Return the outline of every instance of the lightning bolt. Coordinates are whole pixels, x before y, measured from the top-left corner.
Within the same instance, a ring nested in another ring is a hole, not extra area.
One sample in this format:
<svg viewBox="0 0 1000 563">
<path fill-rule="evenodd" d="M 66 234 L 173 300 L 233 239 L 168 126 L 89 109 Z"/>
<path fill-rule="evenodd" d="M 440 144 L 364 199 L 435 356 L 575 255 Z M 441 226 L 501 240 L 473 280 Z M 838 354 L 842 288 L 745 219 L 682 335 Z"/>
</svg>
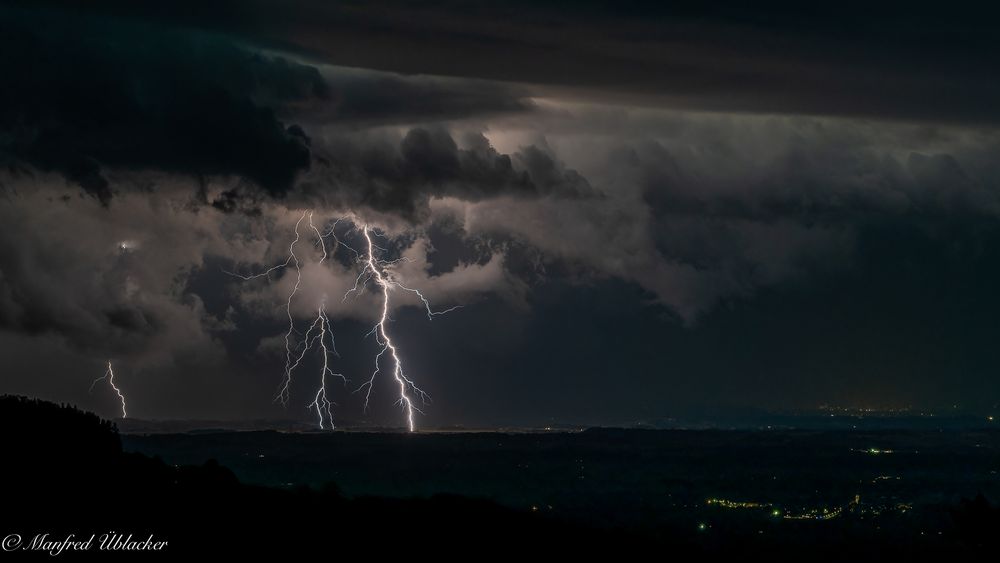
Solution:
<svg viewBox="0 0 1000 563">
<path fill-rule="evenodd" d="M 121 405 L 123 419 L 127 417 L 126 406 L 126 401 L 124 396 L 119 387 L 117 387 L 114 381 L 114 374 L 111 361 L 109 360 L 107 364 L 107 368 L 103 376 L 95 379 L 90 386 L 89 392 L 92 392 L 94 387 L 98 382 L 106 380 L 119 398 Z"/>
<path fill-rule="evenodd" d="M 302 277 L 301 269 L 302 265 L 295 248 L 302 240 L 300 229 L 304 220 L 315 237 L 315 243 L 322 251 L 322 256 L 318 262 L 321 266 L 330 256 L 326 246 L 326 238 L 332 235 L 337 222 L 325 233 L 321 233 L 314 223 L 314 212 L 306 210 L 301 214 L 293 229 L 294 237 L 288 248 L 288 255 L 285 261 L 257 274 L 243 275 L 229 271 L 225 272 L 246 281 L 267 277 L 274 272 L 292 267 L 295 273 L 295 282 L 286 299 L 285 310 L 288 321 L 288 328 L 284 334 L 286 360 L 283 377 L 276 395 L 275 400 L 287 407 L 290 397 L 290 388 L 293 374 L 303 361 L 307 353 L 318 345 L 321 351 L 322 367 L 318 389 L 313 402 L 307 405 L 307 409 L 317 411 L 319 429 L 325 429 L 328 423 L 330 429 L 334 429 L 332 408 L 335 404 L 327 398 L 327 376 L 337 377 L 347 381 L 343 375 L 334 372 L 329 366 L 329 354 L 338 355 L 330 322 L 326 312 L 326 298 L 322 298 L 317 309 L 317 315 L 299 342 L 295 342 L 295 335 L 299 334 L 292 312 L 292 304 L 301 287 Z"/>
<path fill-rule="evenodd" d="M 330 327 L 330 322 L 325 310 L 325 300 L 322 300 L 317 310 L 317 316 L 305 334 L 301 352 L 288 369 L 289 374 L 299 366 L 308 351 L 318 344 L 321 350 L 322 366 L 320 377 L 320 383 L 313 401 L 306 407 L 311 410 L 315 408 L 318 418 L 319 429 L 324 429 L 324 420 L 328 421 L 330 430 L 335 428 L 333 420 L 332 408 L 335 404 L 327 398 L 327 376 L 338 377 L 346 383 L 346 377 L 333 371 L 329 366 L 329 354 L 339 355 L 336 350 L 335 343 Z"/>
<path fill-rule="evenodd" d="M 330 368 L 330 354 L 339 357 L 326 308 L 326 296 L 322 298 L 316 309 L 316 315 L 299 342 L 295 336 L 299 334 L 292 311 L 292 304 L 302 285 L 302 263 L 296 249 L 303 240 L 302 229 L 313 232 L 308 237 L 323 254 L 316 264 L 321 265 L 332 255 L 327 246 L 327 239 L 333 236 L 334 252 L 341 247 L 351 251 L 361 268 L 353 287 L 344 294 L 342 302 L 363 291 L 373 282 L 381 296 L 381 309 L 378 321 L 366 336 L 373 335 L 381 348 L 375 358 L 375 368 L 371 375 L 355 392 L 366 391 L 364 405 L 367 411 L 376 378 L 382 370 L 382 359 L 388 355 L 392 362 L 392 376 L 399 387 L 400 399 L 396 402 L 401 405 L 405 414 L 408 428 L 411 432 L 415 430 L 415 413 L 422 413 L 416 402 L 417 397 L 423 405 L 429 403 L 429 396 L 406 375 L 398 349 L 388 333 L 386 324 L 390 319 L 390 292 L 397 289 L 414 294 L 421 302 L 429 319 L 459 309 L 461 305 L 434 312 L 428 299 L 418 290 L 403 284 L 393 270 L 393 266 L 408 259 L 385 260 L 376 257 L 376 251 L 388 251 L 374 243 L 372 236 L 379 234 L 366 223 L 360 230 L 366 243 L 364 253 L 337 238 L 335 231 L 341 219 L 334 222 L 325 232 L 321 232 L 314 223 L 314 211 L 302 211 L 293 229 L 294 238 L 288 248 L 288 256 L 284 261 L 259 273 L 247 275 L 225 272 L 246 281 L 269 276 L 275 272 L 292 268 L 295 273 L 295 282 L 286 299 L 285 310 L 289 322 L 285 337 L 286 360 L 284 374 L 275 399 L 287 407 L 293 373 L 299 368 L 309 351 L 318 349 L 322 363 L 317 391 L 307 409 L 315 411 L 320 429 L 334 428 L 333 411 L 335 404 L 329 399 L 327 387 L 328 377 L 340 378 L 345 384 L 348 378 Z"/>
<path fill-rule="evenodd" d="M 228 274 L 246 281 L 249 281 L 268 276 L 272 273 L 286 268 L 292 265 L 295 271 L 296 280 L 293 287 L 287 297 L 285 309 L 288 321 L 288 328 L 284 336 L 286 356 L 284 375 L 275 399 L 287 408 L 292 370 L 292 345 L 293 335 L 296 331 L 291 309 L 293 300 L 301 285 L 301 264 L 295 252 L 295 248 L 301 238 L 299 230 L 302 221 L 309 216 L 311 222 L 310 212 L 304 210 L 294 227 L 294 240 L 289 244 L 288 256 L 284 262 L 271 267 L 264 271 L 256 274 L 244 275 L 238 273 L 222 270 Z"/>
<path fill-rule="evenodd" d="M 428 403 L 429 396 L 405 374 L 398 350 L 386 329 L 386 323 L 389 317 L 390 299 L 390 291 L 395 287 L 415 294 L 424 305 L 429 319 L 449 312 L 461 307 L 457 306 L 438 312 L 432 310 L 429 302 L 420 291 L 403 285 L 396 279 L 390 267 L 399 261 L 376 260 L 375 249 L 385 250 L 373 243 L 372 230 L 366 223 L 362 229 L 368 250 L 362 259 L 364 265 L 352 289 L 345 294 L 344 299 L 371 280 L 375 280 L 382 297 L 381 314 L 377 323 L 367 335 L 374 335 L 381 348 L 375 359 L 375 368 L 370 378 L 356 390 L 366 389 L 364 409 L 367 410 L 375 379 L 381 370 L 380 360 L 388 351 L 392 361 L 392 375 L 399 387 L 400 398 L 398 402 L 403 408 L 410 433 L 415 430 L 414 412 L 423 413 L 415 404 L 411 393 L 419 397 L 423 405 Z"/>
</svg>

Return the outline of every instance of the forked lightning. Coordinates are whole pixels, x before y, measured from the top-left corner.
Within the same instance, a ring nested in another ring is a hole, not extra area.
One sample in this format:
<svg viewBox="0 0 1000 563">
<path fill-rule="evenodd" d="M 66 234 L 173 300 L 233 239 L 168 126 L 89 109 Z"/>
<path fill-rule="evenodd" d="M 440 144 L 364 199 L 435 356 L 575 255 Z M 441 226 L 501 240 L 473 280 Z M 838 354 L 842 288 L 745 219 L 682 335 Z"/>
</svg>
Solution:
<svg viewBox="0 0 1000 563">
<path fill-rule="evenodd" d="M 365 289 L 369 281 L 374 281 L 381 298 L 380 310 L 377 323 L 367 335 L 373 335 L 381 348 L 375 358 L 375 368 L 372 374 L 356 391 L 366 390 L 364 407 L 367 409 L 376 378 L 381 371 L 381 361 L 387 353 L 392 363 L 392 376 L 399 387 L 400 397 L 398 402 L 403 408 L 409 431 L 415 431 L 414 412 L 422 412 L 415 402 L 417 396 L 422 404 L 427 404 L 430 397 L 405 374 L 398 349 L 387 331 L 386 323 L 389 319 L 391 291 L 397 288 L 414 294 L 422 303 L 429 319 L 456 310 L 459 306 L 440 311 L 433 311 L 429 302 L 419 290 L 404 285 L 393 270 L 393 266 L 405 259 L 385 260 L 377 258 L 375 250 L 384 250 L 373 242 L 374 229 L 365 223 L 360 230 L 364 237 L 366 248 L 365 252 L 360 252 L 337 238 L 334 231 L 341 220 L 336 221 L 324 234 L 315 225 L 313 211 L 304 211 L 293 228 L 294 237 L 288 248 L 288 257 L 282 262 L 258 274 L 244 275 L 226 272 L 246 281 L 268 276 L 277 271 L 292 268 L 295 272 L 295 281 L 284 305 L 289 327 L 285 334 L 286 363 L 282 380 L 275 399 L 287 407 L 293 374 L 311 350 L 318 347 L 321 359 L 319 385 L 313 400 L 307 407 L 316 412 L 319 427 L 333 429 L 333 403 L 329 398 L 327 387 L 328 377 L 337 377 L 346 383 L 346 377 L 330 368 L 330 355 L 338 356 L 324 296 L 316 307 L 316 315 L 300 341 L 296 341 L 295 335 L 299 334 L 292 311 L 293 302 L 302 285 L 302 263 L 296 249 L 303 239 L 301 231 L 303 221 L 307 222 L 314 243 L 323 253 L 317 264 L 322 265 L 330 256 L 326 239 L 332 236 L 334 240 L 334 252 L 341 247 L 350 250 L 362 268 L 353 287 L 345 293 L 343 301 Z"/>
<path fill-rule="evenodd" d="M 106 380 L 112 389 L 117 395 L 121 404 L 122 418 L 127 418 L 126 403 L 125 397 L 120 389 L 114 382 L 114 374 L 111 361 L 109 360 L 107 364 L 107 368 L 103 376 L 95 379 L 90 386 L 90 392 L 92 392 L 94 387 L 98 382 Z"/>
</svg>

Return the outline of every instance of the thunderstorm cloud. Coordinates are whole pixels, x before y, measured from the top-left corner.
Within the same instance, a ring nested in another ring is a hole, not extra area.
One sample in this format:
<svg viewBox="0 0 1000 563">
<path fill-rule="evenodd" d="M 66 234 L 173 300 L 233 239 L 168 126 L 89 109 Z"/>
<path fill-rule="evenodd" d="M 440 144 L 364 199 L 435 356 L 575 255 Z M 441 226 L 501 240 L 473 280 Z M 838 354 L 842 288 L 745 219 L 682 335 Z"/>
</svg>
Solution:
<svg viewBox="0 0 1000 563">
<path fill-rule="evenodd" d="M 699 4 L 484 2 L 137 2 L 0 2 L 0 341 L 12 370 L 9 389 L 87 402 L 86 385 L 112 356 L 130 367 L 118 379 L 145 381 L 132 400 L 150 416 L 281 416 L 267 404 L 283 355 L 283 300 L 295 280 L 285 274 L 247 283 L 225 272 L 258 272 L 285 260 L 296 222 L 307 209 L 325 223 L 344 217 L 345 244 L 358 244 L 358 223 L 377 225 L 387 251 L 401 257 L 398 272 L 436 304 L 463 308 L 428 324 L 412 294 L 395 301 L 392 322 L 437 399 L 429 416 L 436 422 L 529 423 L 555 418 L 600 423 L 659 416 L 666 407 L 721 401 L 770 407 L 835 402 L 875 403 L 888 392 L 915 404 L 979 399 L 999 390 L 990 376 L 1000 365 L 989 338 L 1000 308 L 993 286 L 1000 281 L 1000 119 L 999 40 L 984 16 L 960 10 L 844 3 L 819 18 L 790 3 L 766 18 L 741 3 L 724 3 L 711 11 Z M 302 272 L 307 288 L 292 314 L 306 320 L 312 302 L 329 296 L 346 372 L 364 371 L 372 341 L 349 335 L 371 329 L 374 295 L 339 300 L 356 281 L 357 266 L 346 246 L 320 267 L 314 245 Z M 573 383 L 583 399 L 569 404 L 559 389 Z"/>
</svg>

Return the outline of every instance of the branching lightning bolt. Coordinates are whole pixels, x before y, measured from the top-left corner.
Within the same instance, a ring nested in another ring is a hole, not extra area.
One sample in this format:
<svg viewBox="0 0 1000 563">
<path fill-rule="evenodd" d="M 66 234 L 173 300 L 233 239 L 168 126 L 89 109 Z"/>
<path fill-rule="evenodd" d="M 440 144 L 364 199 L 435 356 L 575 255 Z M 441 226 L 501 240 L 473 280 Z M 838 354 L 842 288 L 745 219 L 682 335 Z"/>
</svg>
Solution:
<svg viewBox="0 0 1000 563">
<path fill-rule="evenodd" d="M 292 335 L 296 332 L 294 320 L 291 310 L 293 299 L 301 286 L 301 265 L 295 252 L 295 247 L 301 239 L 299 228 L 303 220 L 310 216 L 308 210 L 303 212 L 294 227 L 294 240 L 289 244 L 288 256 L 284 262 L 271 267 L 264 271 L 256 274 L 245 275 L 227 271 L 224 272 L 247 281 L 269 276 L 273 272 L 286 268 L 290 265 L 294 267 L 296 279 L 292 289 L 287 296 L 286 305 L 286 312 L 288 320 L 288 328 L 284 336 L 286 356 L 286 361 L 284 374 L 275 399 L 287 407 L 289 396 L 289 390 L 292 372 Z"/>
<path fill-rule="evenodd" d="M 340 377 L 346 384 L 346 379 L 342 374 L 336 373 L 329 367 L 329 354 L 338 355 L 332 333 L 330 329 L 330 322 L 325 311 L 325 299 L 317 308 L 317 316 L 305 334 L 301 352 L 287 370 L 289 374 L 299 365 L 309 350 L 318 344 L 322 354 L 322 370 L 320 376 L 320 383 L 313 401 L 306 407 L 317 410 L 319 429 L 324 429 L 324 420 L 328 421 L 330 429 L 334 429 L 332 409 L 334 403 L 327 398 L 326 376 Z M 326 344 L 329 339 L 329 346 Z"/>
<path fill-rule="evenodd" d="M 123 419 L 127 417 L 126 404 L 125 398 L 119 387 L 118 388 L 114 381 L 114 374 L 111 361 L 109 360 L 107 364 L 107 368 L 103 376 L 95 379 L 90 386 L 89 392 L 92 392 L 94 387 L 98 382 L 106 380 L 110 386 L 115 392 L 119 398 L 121 405 Z"/>
<path fill-rule="evenodd" d="M 352 252 L 361 268 L 353 287 L 344 294 L 342 302 L 361 292 L 373 281 L 381 296 L 381 309 L 378 322 L 366 335 L 373 335 L 381 347 L 375 358 L 375 368 L 371 375 L 355 392 L 366 390 L 364 407 L 367 411 L 376 378 L 381 371 L 381 360 L 388 354 L 392 362 L 392 375 L 399 388 L 400 397 L 397 404 L 402 405 L 410 432 L 415 430 L 414 412 L 422 412 L 415 402 L 418 397 L 422 405 L 429 403 L 429 396 L 406 375 L 398 349 L 389 335 L 386 324 L 390 319 L 390 292 L 397 288 L 415 295 L 422 302 L 429 320 L 462 307 L 456 306 L 440 311 L 432 310 L 430 302 L 419 290 L 403 284 L 393 270 L 393 266 L 410 259 L 403 257 L 393 260 L 378 259 L 376 251 L 388 252 L 373 241 L 372 235 L 381 236 L 371 227 L 365 224 L 361 230 L 367 247 L 363 253 L 340 240 L 334 232 L 341 220 L 336 221 L 323 233 L 314 224 L 312 211 L 304 211 L 293 228 L 294 238 L 288 248 L 288 255 L 285 261 L 256 274 L 246 275 L 230 272 L 225 272 L 246 281 L 268 276 L 277 271 L 292 268 L 295 272 L 295 282 L 287 297 L 285 308 L 289 326 L 285 334 L 286 363 L 283 377 L 275 399 L 287 407 L 289 399 L 292 375 L 301 364 L 309 351 L 318 348 L 322 359 L 319 385 L 313 400 L 306 408 L 317 413 L 319 428 L 334 428 L 332 409 L 335 404 L 328 398 L 327 387 L 328 377 L 336 377 L 347 383 L 345 376 L 330 369 L 329 355 L 338 356 L 324 297 L 317 306 L 316 315 L 300 341 L 296 342 L 298 332 L 292 312 L 292 304 L 302 285 L 301 262 L 296 250 L 302 239 L 302 223 L 306 222 L 316 245 L 323 253 L 317 264 L 322 265 L 330 256 L 326 238 L 333 237 L 334 253 L 340 246 Z"/>
<path fill-rule="evenodd" d="M 328 316 L 327 317 L 324 297 L 317 308 L 317 315 L 300 342 L 294 343 L 294 335 L 298 333 L 292 311 L 293 300 L 298 293 L 302 283 L 301 262 L 296 252 L 296 247 L 302 239 L 300 228 L 303 221 L 307 221 L 309 230 L 315 235 L 316 243 L 322 250 L 322 256 L 318 263 L 322 264 L 329 256 L 326 245 L 326 237 L 332 235 L 336 222 L 327 233 L 321 233 L 314 223 L 312 211 L 304 211 L 293 228 L 294 238 L 288 247 L 288 256 L 285 261 L 257 274 L 246 275 L 230 272 L 226 273 L 247 281 L 269 276 L 273 272 L 291 267 L 295 270 L 295 282 L 286 299 L 286 314 L 288 321 L 288 328 L 284 335 L 286 358 L 284 374 L 275 399 L 287 407 L 290 397 L 290 389 L 293 372 L 302 362 L 306 354 L 318 344 L 322 354 L 322 370 L 320 374 L 320 382 L 313 402 L 306 406 L 309 410 L 315 409 L 318 417 L 319 429 L 325 429 L 328 423 L 330 429 L 334 428 L 332 409 L 334 403 L 328 399 L 327 388 L 327 376 L 339 377 L 346 382 L 346 378 L 341 374 L 335 373 L 329 366 L 329 354 L 338 355 Z"/>
<path fill-rule="evenodd" d="M 403 408 L 407 419 L 408 427 L 411 432 L 415 430 L 414 411 L 423 413 L 415 404 L 411 393 L 418 395 L 423 405 L 427 403 L 430 397 L 405 374 L 398 350 L 387 331 L 386 324 L 389 318 L 390 292 L 393 287 L 414 293 L 423 302 L 429 319 L 456 309 L 461 306 L 454 307 L 438 312 L 432 311 L 430 304 L 420 291 L 403 285 L 394 277 L 390 267 L 398 261 L 388 261 L 376 260 L 375 249 L 383 250 L 372 242 L 372 229 L 366 224 L 362 229 L 368 250 L 362 259 L 364 265 L 352 289 L 345 294 L 344 299 L 373 279 L 382 295 L 381 313 L 377 323 L 368 334 L 374 334 L 377 342 L 382 346 L 375 358 L 375 368 L 371 376 L 358 390 L 366 389 L 365 408 L 367 410 L 375 379 L 380 371 L 380 360 L 388 351 L 393 362 L 392 375 L 399 386 L 400 398 L 398 402 Z"/>
</svg>

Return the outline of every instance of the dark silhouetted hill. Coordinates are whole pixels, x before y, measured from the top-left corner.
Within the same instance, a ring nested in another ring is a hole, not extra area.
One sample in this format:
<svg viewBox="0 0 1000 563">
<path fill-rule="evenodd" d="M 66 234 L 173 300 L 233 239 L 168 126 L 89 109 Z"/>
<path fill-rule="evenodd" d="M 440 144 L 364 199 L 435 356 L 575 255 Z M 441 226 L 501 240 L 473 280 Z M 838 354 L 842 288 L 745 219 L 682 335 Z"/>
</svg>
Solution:
<svg viewBox="0 0 1000 563">
<path fill-rule="evenodd" d="M 79 537 L 113 530 L 144 537 L 151 533 L 168 540 L 168 554 L 142 554 L 172 560 L 180 555 L 260 556 L 266 554 L 301 557 L 308 555 L 367 552 L 378 557 L 403 554 L 437 556 L 460 553 L 467 547 L 492 553 L 532 551 L 531 544 L 573 553 L 585 546 L 610 546 L 626 540 L 624 535 L 578 528 L 531 514 L 507 509 L 487 501 L 442 495 L 426 499 L 343 498 L 334 484 L 318 490 L 304 488 L 288 490 L 242 485 L 232 472 L 212 460 L 200 466 L 174 466 L 140 454 L 123 452 L 115 426 L 74 407 L 14 396 L 0 396 L 0 433 L 5 450 L 4 459 L 5 494 L 0 534 L 18 533 L 24 537 L 47 532 L 56 537 L 72 532 Z"/>
<path fill-rule="evenodd" d="M 346 499 L 333 483 L 317 488 L 283 489 L 243 484 L 230 470 L 211 460 L 201 465 L 173 466 L 158 458 L 123 451 L 115 425 L 75 408 L 21 397 L 5 396 L 0 397 L 0 443 L 3 447 L 3 504 L 0 510 L 0 537 L 15 533 L 27 538 L 43 532 L 59 538 L 73 532 L 78 538 L 115 531 L 143 538 L 150 534 L 169 543 L 165 552 L 121 555 L 174 561 L 190 557 L 223 557 L 228 561 L 274 558 L 279 561 L 296 561 L 309 557 L 419 557 L 440 560 L 516 557 L 525 559 L 646 556 L 675 561 L 746 558 L 774 561 L 871 560 L 984 560 L 996 552 L 1000 529 L 1000 512 L 982 496 L 950 509 L 956 533 L 919 547 L 886 541 L 853 521 L 787 524 L 794 533 L 761 536 L 755 520 L 734 520 L 736 528 L 709 534 L 665 526 L 631 530 L 592 527 L 539 513 L 510 509 L 486 500 L 447 496 L 413 499 L 363 497 Z M 631 431 L 589 431 L 583 439 L 620 442 L 635 438 Z M 59 558 L 80 560 L 102 554 L 63 553 Z M 405 481 L 408 473 L 400 468 L 398 478 Z"/>
</svg>

